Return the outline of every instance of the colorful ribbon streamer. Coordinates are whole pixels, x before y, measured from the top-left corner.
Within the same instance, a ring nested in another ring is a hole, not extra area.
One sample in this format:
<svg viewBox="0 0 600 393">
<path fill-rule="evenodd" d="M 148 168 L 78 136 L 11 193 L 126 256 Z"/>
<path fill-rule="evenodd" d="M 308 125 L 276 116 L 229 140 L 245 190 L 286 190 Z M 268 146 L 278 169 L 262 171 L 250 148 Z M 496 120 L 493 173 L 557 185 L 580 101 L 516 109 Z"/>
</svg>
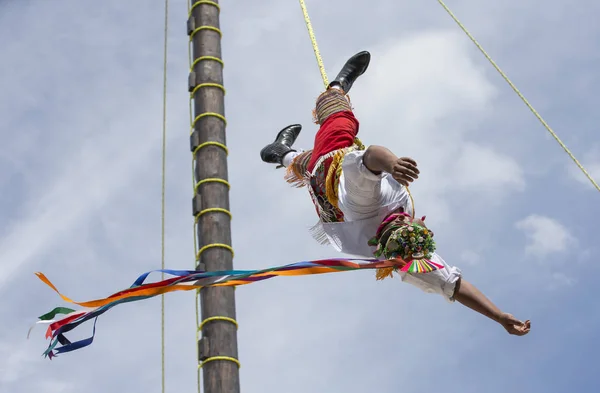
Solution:
<svg viewBox="0 0 600 393">
<path fill-rule="evenodd" d="M 315 274 L 320 274 L 367 269 L 400 268 L 404 271 L 415 272 L 436 270 L 442 266 L 436 264 L 424 266 L 415 266 L 400 259 L 384 261 L 373 259 L 326 259 L 314 261 L 307 261 L 261 270 L 238 270 L 210 272 L 187 270 L 156 270 L 144 273 L 136 279 L 130 288 L 118 292 L 106 298 L 83 302 L 76 302 L 60 293 L 56 287 L 41 273 L 35 273 L 41 280 L 56 292 L 64 301 L 90 309 L 78 311 L 64 307 L 58 307 L 40 317 L 37 324 L 48 324 L 46 338 L 50 338 L 51 342 L 43 355 L 51 359 L 58 354 L 70 352 L 91 345 L 95 336 L 97 318 L 113 307 L 120 304 L 142 300 L 170 292 L 195 290 L 206 286 L 239 286 L 280 276 L 297 276 Z M 71 342 L 63 335 L 90 319 L 94 319 L 92 336 L 86 339 L 75 342 Z M 156 272 L 162 272 L 174 277 L 157 282 L 144 284 L 149 275 Z M 56 316 L 61 314 L 65 316 L 55 321 Z M 63 345 L 57 348 L 58 343 Z"/>
</svg>

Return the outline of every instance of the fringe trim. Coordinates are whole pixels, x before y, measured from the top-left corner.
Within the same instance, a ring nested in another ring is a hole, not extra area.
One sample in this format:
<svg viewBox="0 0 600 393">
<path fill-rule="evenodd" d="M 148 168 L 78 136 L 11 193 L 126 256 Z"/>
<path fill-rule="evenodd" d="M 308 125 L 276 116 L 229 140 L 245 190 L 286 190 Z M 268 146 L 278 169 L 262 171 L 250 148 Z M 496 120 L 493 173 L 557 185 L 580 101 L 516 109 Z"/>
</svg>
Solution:
<svg viewBox="0 0 600 393">
<path fill-rule="evenodd" d="M 312 156 L 312 150 L 310 150 L 300 154 L 293 159 L 291 164 L 286 168 L 286 172 L 284 177 L 285 181 L 291 185 L 292 187 L 299 188 L 305 187 L 308 183 L 307 174 L 307 166 Z"/>
<path fill-rule="evenodd" d="M 329 239 L 326 233 L 325 232 L 321 221 L 318 221 L 318 222 L 308 230 L 311 235 L 319 244 L 324 245 L 329 245 L 330 243 Z"/>
<path fill-rule="evenodd" d="M 399 264 L 392 266 L 380 268 L 377 268 L 375 274 L 377 282 L 383 280 L 387 278 L 393 278 L 393 274 L 403 270 L 408 264 L 407 262 L 399 258 L 395 258 L 387 261 L 392 261 Z"/>
<path fill-rule="evenodd" d="M 298 188 L 307 187 L 310 196 L 320 219 L 315 225 L 309 228 L 310 235 L 320 244 L 325 245 L 331 244 L 323 227 L 322 223 L 334 222 L 336 218 L 335 214 L 325 211 L 322 207 L 319 198 L 315 193 L 311 185 L 311 179 L 316 173 L 319 168 L 328 159 L 333 158 L 325 180 L 326 182 L 326 197 L 329 203 L 337 209 L 339 200 L 338 195 L 339 181 L 342 171 L 342 164 L 346 153 L 355 150 L 363 150 L 365 147 L 357 137 L 354 145 L 348 148 L 338 149 L 320 157 L 315 166 L 312 172 L 308 172 L 307 167 L 312 155 L 312 150 L 306 151 L 296 156 L 292 162 L 286 169 L 285 180 L 293 187 Z"/>
<path fill-rule="evenodd" d="M 296 172 L 293 166 L 288 166 L 290 167 L 286 168 L 286 172 L 284 176 L 284 180 L 293 187 L 296 188 L 301 188 L 306 186 L 306 180 L 302 177 L 300 176 L 298 172 Z"/>
<path fill-rule="evenodd" d="M 382 268 L 376 269 L 376 280 L 379 281 L 383 280 L 387 278 L 392 278 L 393 276 L 394 271 L 396 271 L 397 267 L 385 267 L 387 268 Z"/>
</svg>

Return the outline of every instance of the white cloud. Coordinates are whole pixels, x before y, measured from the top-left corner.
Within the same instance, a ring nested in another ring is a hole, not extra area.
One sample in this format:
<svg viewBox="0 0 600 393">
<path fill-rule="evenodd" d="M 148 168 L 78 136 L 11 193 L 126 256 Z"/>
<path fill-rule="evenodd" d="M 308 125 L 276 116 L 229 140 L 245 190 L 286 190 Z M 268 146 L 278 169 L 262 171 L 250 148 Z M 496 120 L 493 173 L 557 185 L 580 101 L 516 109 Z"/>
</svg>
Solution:
<svg viewBox="0 0 600 393">
<path fill-rule="evenodd" d="M 23 365 L 27 363 L 28 354 L 26 350 L 20 349 L 14 345 L 9 346 L 7 343 L 1 343 L 0 346 L 0 369 L 0 385 L 5 385 L 17 381 L 22 375 L 21 373 L 24 369 Z"/>
<path fill-rule="evenodd" d="M 389 136 L 391 130 L 397 130 L 393 135 L 414 138 L 422 138 L 422 134 L 438 133 L 442 136 L 462 134 L 469 130 L 462 126 L 466 124 L 473 125 L 473 116 L 481 118 L 482 112 L 488 108 L 496 94 L 495 89 L 487 79 L 482 68 L 476 65 L 463 38 L 453 30 L 432 30 L 394 40 L 388 40 L 372 50 L 373 59 L 368 71 L 369 76 L 362 79 L 353 89 L 352 99 L 357 105 L 357 113 L 386 113 L 386 118 L 397 119 L 398 126 L 389 125 L 378 132 Z M 470 118 L 463 118 L 467 114 L 471 114 Z M 441 121 L 451 123 L 446 126 Z"/>
<path fill-rule="evenodd" d="M 280 30 L 282 26 L 292 24 L 296 27 L 301 27 L 301 21 L 298 17 L 299 10 L 288 3 L 281 2 L 267 4 L 255 3 L 240 3 L 235 9 L 245 16 L 234 24 L 228 25 L 228 32 L 235 37 L 234 42 L 236 48 L 245 47 L 251 47 L 262 41 L 271 38 L 272 40 L 274 34 Z M 226 18 L 223 22 L 227 24 L 228 20 Z M 272 16 L 277 14 L 277 18 Z"/>
<path fill-rule="evenodd" d="M 566 251 L 568 247 L 574 245 L 575 241 L 574 237 L 569 233 L 568 229 L 556 220 L 548 217 L 537 215 L 531 215 L 516 223 L 515 226 L 523 232 L 528 240 L 528 243 L 525 250 L 526 254 L 538 257 L 544 257 L 556 253 Z"/>
<path fill-rule="evenodd" d="M 29 214 L 25 215 L 8 230 L 9 234 L 0 241 L 0 261 L 11 261 L 4 265 L 0 281 L 0 289 L 22 265 L 36 258 L 60 239 L 72 238 L 71 233 L 88 219 L 102 210 L 115 194 L 124 191 L 124 187 L 136 176 L 146 169 L 145 162 L 156 147 L 158 134 L 140 139 L 133 150 L 128 143 L 123 143 L 127 138 L 132 142 L 136 141 L 135 133 L 127 135 L 127 131 L 139 126 L 143 129 L 150 125 L 148 121 L 132 121 L 123 123 L 111 131 L 104 129 L 104 138 L 93 138 L 76 149 L 70 156 L 64 157 L 64 169 L 45 181 L 43 179 L 38 187 L 48 190 L 42 198 L 34 197 L 28 201 L 26 210 Z M 140 110 L 138 118 L 143 118 L 144 111 Z"/>
<path fill-rule="evenodd" d="M 522 191 L 525 187 L 524 175 L 522 170 L 515 160 L 508 156 L 501 154 L 489 147 L 478 145 L 471 142 L 467 142 L 463 144 L 458 160 L 455 165 L 454 175 L 454 184 L 462 190 L 485 194 L 488 198 L 493 199 L 515 191 Z"/>
<path fill-rule="evenodd" d="M 389 41 L 373 50 L 373 59 L 366 76 L 355 85 L 352 98 L 361 126 L 362 140 L 368 144 L 380 144 L 388 147 L 397 154 L 411 156 L 418 162 L 422 174 L 412 188 L 418 197 L 418 208 L 438 223 L 452 220 L 452 203 L 456 201 L 465 204 L 473 202 L 487 205 L 500 203 L 508 195 L 524 189 L 525 182 L 522 169 L 513 157 L 473 138 L 481 139 L 492 130 L 485 122 L 491 112 L 497 92 L 484 71 L 476 62 L 464 37 L 454 31 L 436 30 L 409 36 L 399 40 Z"/>
</svg>

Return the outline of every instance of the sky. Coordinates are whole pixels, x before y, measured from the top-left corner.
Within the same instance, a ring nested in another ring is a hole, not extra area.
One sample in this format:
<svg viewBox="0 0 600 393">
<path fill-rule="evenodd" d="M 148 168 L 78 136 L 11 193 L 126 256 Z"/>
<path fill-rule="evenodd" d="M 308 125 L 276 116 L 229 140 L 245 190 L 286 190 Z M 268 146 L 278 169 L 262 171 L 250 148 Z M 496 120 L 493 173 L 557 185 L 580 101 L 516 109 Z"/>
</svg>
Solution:
<svg viewBox="0 0 600 393">
<path fill-rule="evenodd" d="M 398 155 L 416 159 L 422 175 L 411 187 L 418 215 L 425 215 L 436 235 L 439 253 L 504 310 L 533 323 L 528 337 L 510 337 L 501 327 L 463 307 L 393 279 L 377 283 L 370 272 L 273 279 L 236 290 L 241 387 L 243 392 L 411 392 L 449 391 L 498 393 L 513 390 L 550 393 L 598 391 L 595 350 L 600 344 L 600 313 L 592 298 L 597 273 L 599 193 L 436 1 L 377 0 L 369 6 L 340 0 L 306 1 L 329 78 L 333 78 L 348 57 L 363 49 L 372 52 L 370 69 L 355 83 L 351 95 L 363 142 L 387 146 Z M 160 1 L 0 0 L 0 87 L 0 267 L 0 321 L 0 393 L 140 391 L 161 392 L 161 298 L 119 306 L 99 318 L 94 345 L 50 361 L 40 356 L 47 346 L 42 328 L 25 337 L 37 317 L 64 302 L 33 275 L 43 271 L 65 294 L 77 300 L 99 299 L 129 286 L 139 274 L 161 267 L 161 164 L 164 3 Z M 222 2 L 221 19 L 232 213 L 232 234 L 236 269 L 252 269 L 342 255 L 313 241 L 307 229 L 318 219 L 306 191 L 290 188 L 283 179 L 283 172 L 260 161 L 259 152 L 285 125 L 304 124 L 296 146 L 309 149 L 317 127 L 311 123 L 311 109 L 323 86 L 297 1 Z M 598 182 L 600 178 L 597 95 L 600 89 L 598 1 L 582 0 L 574 8 L 565 0 L 484 2 L 448 0 L 449 5 Z M 191 164 L 187 83 L 186 1 L 170 0 L 168 37 L 166 263 L 171 270 L 194 267 Z M 166 392 L 196 392 L 195 307 L 192 293 L 166 295 L 165 360 Z M 71 333 L 72 340 L 90 336 L 90 323 Z"/>
</svg>

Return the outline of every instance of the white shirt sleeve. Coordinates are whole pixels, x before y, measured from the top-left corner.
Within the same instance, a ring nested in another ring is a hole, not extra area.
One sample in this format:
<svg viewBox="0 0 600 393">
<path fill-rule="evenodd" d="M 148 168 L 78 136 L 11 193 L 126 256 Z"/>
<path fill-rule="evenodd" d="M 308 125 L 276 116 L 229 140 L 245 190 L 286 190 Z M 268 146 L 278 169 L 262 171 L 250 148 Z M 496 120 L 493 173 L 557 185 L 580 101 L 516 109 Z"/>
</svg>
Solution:
<svg viewBox="0 0 600 393">
<path fill-rule="evenodd" d="M 389 206 L 404 207 L 407 212 L 412 212 L 407 189 L 386 173 L 377 175 L 370 171 L 363 163 L 364 150 L 362 151 L 354 151 L 347 153 L 343 160 L 338 195 L 339 201 L 338 206 L 344 214 L 346 221 L 352 221 L 370 218 L 381 214 L 382 208 Z"/>
</svg>

